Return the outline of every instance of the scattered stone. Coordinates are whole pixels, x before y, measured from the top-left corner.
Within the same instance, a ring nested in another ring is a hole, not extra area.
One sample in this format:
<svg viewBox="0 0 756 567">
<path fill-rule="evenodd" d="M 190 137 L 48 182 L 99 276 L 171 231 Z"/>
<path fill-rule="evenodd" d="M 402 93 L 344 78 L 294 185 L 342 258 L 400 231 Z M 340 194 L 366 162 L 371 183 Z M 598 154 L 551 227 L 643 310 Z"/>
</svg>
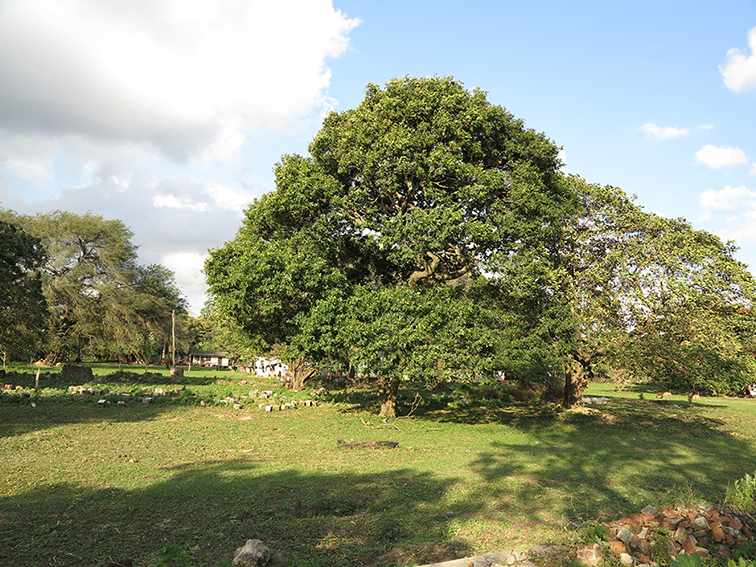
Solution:
<svg viewBox="0 0 756 567">
<path fill-rule="evenodd" d="M 274 410 L 274 406 L 269 404 L 264 406 L 264 411 L 267 412 L 273 412 Z"/>
<path fill-rule="evenodd" d="M 117 405 L 122 407 L 125 406 L 126 406 L 126 402 L 122 400 L 118 400 L 120 401 L 117 401 Z"/>
<path fill-rule="evenodd" d="M 628 566 L 632 566 L 634 562 L 633 558 L 630 554 L 626 553 L 621 553 L 619 556 L 620 563 L 623 565 Z"/>
<path fill-rule="evenodd" d="M 629 544 L 634 534 L 626 527 L 622 527 L 617 533 L 616 537 L 626 545 L 630 545 Z"/>
<path fill-rule="evenodd" d="M 265 567 L 269 564 L 271 557 L 271 551 L 261 540 L 253 539 L 248 539 L 242 547 L 238 548 L 235 552 L 232 564 L 238 567 Z"/>
<path fill-rule="evenodd" d="M 684 543 L 687 537 L 687 530 L 681 525 L 679 525 L 674 533 L 673 537 L 676 542 L 680 544 Z"/>
<path fill-rule="evenodd" d="M 610 401 L 610 398 L 606 397 L 593 397 L 587 396 L 582 398 L 582 402 L 585 404 L 592 404 L 599 405 L 604 404 Z"/>
<path fill-rule="evenodd" d="M 576 555 L 576 559 L 588 567 L 595 567 L 602 561 L 603 557 L 600 544 L 592 544 L 594 545 L 584 546 L 577 550 Z"/>
<path fill-rule="evenodd" d="M 650 505 L 645 507 L 641 510 L 641 513 L 649 519 L 651 519 L 655 518 L 658 514 L 658 509 Z"/>
<path fill-rule="evenodd" d="M 709 526 L 708 522 L 704 516 L 698 516 L 693 520 L 692 524 L 694 528 L 702 530 L 708 530 Z"/>
<path fill-rule="evenodd" d="M 141 401 L 142 401 L 143 404 L 147 405 L 151 403 L 153 399 L 152 397 L 143 397 Z"/>
<path fill-rule="evenodd" d="M 99 405 L 108 405 L 111 403 L 106 399 L 99 399 L 96 403 Z"/>
</svg>

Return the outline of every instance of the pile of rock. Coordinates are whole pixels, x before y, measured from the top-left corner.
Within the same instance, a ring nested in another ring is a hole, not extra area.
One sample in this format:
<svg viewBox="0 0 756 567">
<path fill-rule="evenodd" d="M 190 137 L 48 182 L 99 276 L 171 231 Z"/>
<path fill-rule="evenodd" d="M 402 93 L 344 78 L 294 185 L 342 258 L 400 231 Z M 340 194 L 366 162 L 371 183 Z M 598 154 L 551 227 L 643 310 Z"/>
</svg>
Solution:
<svg viewBox="0 0 756 567">
<path fill-rule="evenodd" d="M 649 505 L 640 512 L 617 520 L 606 525 L 610 539 L 607 547 L 596 544 L 577 549 L 577 558 L 583 563 L 590 566 L 599 564 L 606 552 L 619 558 L 622 565 L 645 567 L 654 566 L 659 559 L 673 559 L 682 554 L 697 555 L 701 557 L 728 557 L 734 549 L 752 540 L 754 533 L 754 526 L 749 525 L 746 519 L 734 513 L 711 506 L 683 507 L 667 507 L 661 510 Z"/>
<path fill-rule="evenodd" d="M 266 412 L 282 411 L 294 409 L 301 407 L 313 407 L 318 405 L 318 402 L 314 400 L 282 400 L 279 395 L 271 390 L 265 390 L 261 391 L 255 390 L 251 390 L 248 395 L 249 398 L 259 400 L 270 400 L 265 402 L 258 404 L 258 408 Z"/>
</svg>

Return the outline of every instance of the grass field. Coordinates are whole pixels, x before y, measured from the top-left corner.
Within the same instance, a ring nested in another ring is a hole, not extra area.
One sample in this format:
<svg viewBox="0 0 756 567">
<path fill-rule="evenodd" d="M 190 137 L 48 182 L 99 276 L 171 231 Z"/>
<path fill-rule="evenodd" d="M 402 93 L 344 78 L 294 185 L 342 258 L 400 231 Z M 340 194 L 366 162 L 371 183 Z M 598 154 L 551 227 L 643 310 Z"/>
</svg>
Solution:
<svg viewBox="0 0 756 567">
<path fill-rule="evenodd" d="M 704 398 L 691 405 L 682 397 L 660 400 L 601 384 L 592 385 L 589 393 L 612 398 L 595 410 L 560 412 L 493 404 L 445 409 L 425 409 L 411 418 L 387 422 L 349 402 L 350 395 L 337 392 L 335 403 L 266 415 L 252 403 L 240 409 L 215 405 L 198 406 L 195 399 L 100 407 L 93 398 L 74 398 L 66 394 L 67 383 L 52 379 L 34 400 L 7 393 L 0 400 L 0 566 L 79 566 L 116 564 L 130 559 L 138 566 L 159 565 L 162 557 L 183 557 L 183 565 L 228 565 L 234 548 L 248 538 L 260 538 L 297 566 L 404 565 L 499 549 L 520 549 L 539 543 L 568 541 L 575 525 L 585 519 L 617 516 L 653 503 L 687 498 L 693 494 L 716 502 L 730 481 L 756 469 L 756 400 Z M 272 381 L 226 372 L 190 372 L 185 387 L 201 397 L 244 396 L 252 388 L 273 388 Z M 336 447 L 336 439 L 399 441 L 393 450 L 348 450 Z M 134 384 L 103 384 L 113 391 L 133 391 Z M 95 374 L 111 372 L 114 368 L 98 367 Z"/>
</svg>

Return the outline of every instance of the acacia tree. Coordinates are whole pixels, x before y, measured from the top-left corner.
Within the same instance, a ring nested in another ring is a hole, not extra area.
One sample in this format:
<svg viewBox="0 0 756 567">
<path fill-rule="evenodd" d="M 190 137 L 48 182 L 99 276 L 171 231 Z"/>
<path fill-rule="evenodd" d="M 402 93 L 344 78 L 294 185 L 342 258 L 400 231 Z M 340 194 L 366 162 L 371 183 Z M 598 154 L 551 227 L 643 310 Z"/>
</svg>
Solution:
<svg viewBox="0 0 756 567">
<path fill-rule="evenodd" d="M 573 336 L 561 282 L 564 271 L 559 254 L 565 223 L 573 208 L 572 192 L 558 174 L 558 148 L 543 135 L 529 129 L 478 90 L 470 92 L 453 79 L 404 79 L 390 81 L 383 89 L 369 84 L 364 101 L 355 109 L 329 115 L 310 146 L 310 156 L 286 155 L 276 167 L 276 190 L 251 204 L 237 238 L 211 253 L 206 268 L 210 290 L 217 305 L 262 345 L 285 344 L 291 358 L 300 357 L 313 365 L 348 364 L 374 380 L 383 397 L 382 415 L 394 415 L 400 380 L 464 373 L 457 361 L 475 359 L 464 368 L 510 370 L 523 379 L 541 379 L 560 375 L 562 352 Z M 452 340 L 466 334 L 465 341 Z"/>
<path fill-rule="evenodd" d="M 40 241 L 14 225 L 0 221 L 0 350 L 4 367 L 9 357 L 29 356 L 35 354 L 40 347 L 47 318 L 47 307 L 42 291 L 39 269 L 45 258 L 44 251 Z"/>
<path fill-rule="evenodd" d="M 749 270 L 734 258 L 735 246 L 707 232 L 695 230 L 684 220 L 667 218 L 645 212 L 619 188 L 590 184 L 573 175 L 568 180 L 581 202 L 580 214 L 571 226 L 572 237 L 564 240 L 570 247 L 564 251 L 571 277 L 569 291 L 574 319 L 578 326 L 569 373 L 573 400 L 601 367 L 619 369 L 634 379 L 652 381 L 674 389 L 692 391 L 738 392 L 756 373 L 753 344 L 756 321 L 753 310 L 755 286 Z"/>
<path fill-rule="evenodd" d="M 56 212 L 31 216 L 16 215 L 10 211 L 1 211 L 2 218 L 22 228 L 38 239 L 45 251 L 45 258 L 40 267 L 43 291 L 50 313 L 47 337 L 47 363 L 63 360 L 80 360 L 84 357 L 112 359 L 116 358 L 146 362 L 149 356 L 167 340 L 171 309 L 184 313 L 185 304 L 169 270 L 160 266 L 141 266 L 137 264 L 135 247 L 130 230 L 120 220 L 107 220 L 92 214 L 79 215 L 68 212 Z"/>
</svg>

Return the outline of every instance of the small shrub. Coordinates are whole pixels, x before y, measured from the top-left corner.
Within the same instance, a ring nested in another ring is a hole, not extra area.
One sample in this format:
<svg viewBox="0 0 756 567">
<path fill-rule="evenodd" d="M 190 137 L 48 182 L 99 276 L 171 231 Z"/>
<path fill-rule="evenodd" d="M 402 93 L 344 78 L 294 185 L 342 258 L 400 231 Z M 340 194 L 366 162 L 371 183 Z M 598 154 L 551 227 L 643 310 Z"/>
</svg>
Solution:
<svg viewBox="0 0 756 567">
<path fill-rule="evenodd" d="M 725 504 L 736 511 L 751 515 L 756 513 L 756 471 L 753 475 L 748 474 L 730 484 L 727 489 L 725 499 Z"/>
<path fill-rule="evenodd" d="M 670 562 L 670 567 L 703 567 L 704 564 L 701 558 L 695 555 L 682 554 L 671 563 Z"/>
<path fill-rule="evenodd" d="M 753 566 L 753 561 L 756 560 L 756 541 L 751 541 L 739 546 L 734 550 L 732 554 L 735 559 L 741 559 L 753 560 L 749 566 Z"/>
<path fill-rule="evenodd" d="M 671 542 L 671 537 L 669 531 L 663 528 L 660 528 L 651 534 L 651 556 L 654 561 L 661 565 L 667 565 L 671 560 L 671 551 L 672 547 Z"/>
<path fill-rule="evenodd" d="M 599 543 L 606 542 L 609 538 L 608 530 L 605 526 L 598 522 L 594 521 L 588 521 L 581 526 L 578 535 L 580 542 L 589 544 L 592 543 Z"/>
<path fill-rule="evenodd" d="M 756 567 L 756 561 L 747 559 L 741 557 L 736 561 L 732 559 L 728 560 L 727 567 Z"/>
</svg>

